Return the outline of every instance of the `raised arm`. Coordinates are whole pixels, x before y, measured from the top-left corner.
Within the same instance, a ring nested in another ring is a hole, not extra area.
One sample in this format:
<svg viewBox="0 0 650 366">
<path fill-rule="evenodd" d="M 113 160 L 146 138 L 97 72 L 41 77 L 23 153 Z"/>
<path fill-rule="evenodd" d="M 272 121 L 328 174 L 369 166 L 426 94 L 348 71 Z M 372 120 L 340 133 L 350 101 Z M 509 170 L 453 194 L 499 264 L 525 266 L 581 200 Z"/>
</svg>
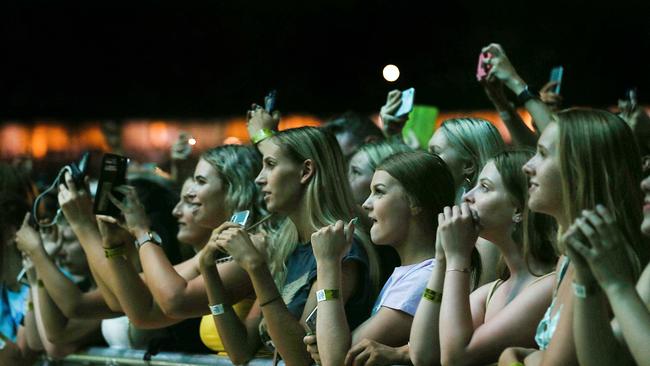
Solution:
<svg viewBox="0 0 650 366">
<path fill-rule="evenodd" d="M 488 53 L 492 56 L 487 58 L 485 62 L 489 70 L 487 81 L 491 82 L 495 80 L 499 80 L 517 96 L 521 95 L 528 87 L 524 80 L 517 73 L 501 46 L 493 43 L 482 49 L 482 53 Z M 537 126 L 540 134 L 554 119 L 554 113 L 547 105 L 538 98 L 530 98 L 523 104 L 531 115 Z M 520 130 L 519 126 L 515 131 Z"/>
<path fill-rule="evenodd" d="M 595 211 L 586 211 L 583 215 L 584 221 L 577 221 L 570 230 L 580 229 L 591 235 L 582 237 L 574 235 L 567 236 L 569 243 L 569 254 L 576 268 L 576 283 L 588 289 L 584 297 L 576 296 L 573 328 L 576 336 L 576 351 L 581 365 L 598 365 L 634 363 L 625 359 L 626 352 L 625 347 L 618 342 L 611 327 L 608 300 L 628 346 L 638 365 L 650 365 L 650 352 L 647 348 L 650 337 L 650 314 L 646 305 L 634 288 L 634 265 L 626 249 L 628 245 L 616 225 L 607 209 L 598 205 Z M 641 280 L 650 281 L 650 270 L 646 270 Z"/>
</svg>

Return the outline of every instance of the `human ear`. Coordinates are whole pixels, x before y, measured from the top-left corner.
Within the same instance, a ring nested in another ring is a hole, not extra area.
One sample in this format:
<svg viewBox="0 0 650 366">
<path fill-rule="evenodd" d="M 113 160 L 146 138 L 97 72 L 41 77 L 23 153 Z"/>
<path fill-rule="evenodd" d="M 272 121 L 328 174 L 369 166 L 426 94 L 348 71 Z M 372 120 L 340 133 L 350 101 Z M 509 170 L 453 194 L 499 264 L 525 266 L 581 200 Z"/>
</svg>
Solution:
<svg viewBox="0 0 650 366">
<path fill-rule="evenodd" d="M 303 162 L 303 165 L 301 173 L 301 178 L 300 180 L 301 184 L 305 184 L 309 182 L 309 181 L 315 173 L 315 169 L 316 169 L 315 165 L 312 159 L 308 159 Z"/>
<path fill-rule="evenodd" d="M 523 221 L 523 214 L 520 209 L 516 208 L 512 218 L 512 221 L 515 223 L 519 223 Z"/>
<path fill-rule="evenodd" d="M 463 177 L 468 180 L 471 180 L 468 178 L 472 176 L 476 173 L 477 168 L 474 162 L 470 160 L 466 160 L 463 164 Z"/>
</svg>

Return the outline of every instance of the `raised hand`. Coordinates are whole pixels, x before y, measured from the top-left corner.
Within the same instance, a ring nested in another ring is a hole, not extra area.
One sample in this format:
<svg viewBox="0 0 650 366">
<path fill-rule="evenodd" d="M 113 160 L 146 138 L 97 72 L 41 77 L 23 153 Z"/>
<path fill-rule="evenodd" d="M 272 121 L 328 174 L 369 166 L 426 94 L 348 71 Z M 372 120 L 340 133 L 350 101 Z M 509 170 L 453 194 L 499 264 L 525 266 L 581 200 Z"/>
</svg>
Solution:
<svg viewBox="0 0 650 366">
<path fill-rule="evenodd" d="M 516 94 L 519 94 L 523 88 L 525 84 L 518 74 L 505 53 L 501 45 L 493 43 L 481 49 L 483 53 L 490 53 L 492 56 L 484 60 L 484 64 L 489 65 L 490 70 L 487 76 L 487 81 L 491 82 L 495 80 L 500 80 Z"/>
<path fill-rule="evenodd" d="M 59 184 L 58 201 L 64 216 L 71 225 L 75 225 L 93 223 L 94 219 L 92 201 L 86 190 L 77 188 L 69 172 L 64 173 L 65 184 Z"/>
<path fill-rule="evenodd" d="M 620 284 L 634 284 L 633 268 L 638 267 L 639 263 L 634 263 L 634 257 L 625 238 L 618 227 L 611 213 L 603 205 L 597 205 L 596 210 L 584 210 L 580 218 L 576 219 L 575 226 L 582 234 L 569 237 L 568 243 L 571 248 L 584 259 L 591 272 L 603 289 Z"/>
<path fill-rule="evenodd" d="M 551 109 L 556 110 L 561 106 L 563 99 L 561 95 L 554 92 L 554 88 L 558 85 L 559 81 L 549 81 L 541 88 L 539 92 L 540 96 L 540 100 L 550 107 Z"/>
<path fill-rule="evenodd" d="M 124 216 L 126 227 L 133 236 L 138 237 L 140 233 L 149 231 L 150 227 L 150 224 L 143 205 L 141 203 L 137 195 L 137 192 L 133 186 L 124 185 L 115 188 L 116 191 L 121 193 L 125 196 L 122 201 L 118 200 L 115 196 L 109 193 L 108 197 L 115 206 L 118 207 Z"/>
<path fill-rule="evenodd" d="M 382 121 L 382 128 L 387 135 L 394 135 L 400 133 L 408 119 L 407 115 L 396 118 L 395 114 L 399 109 L 402 103 L 401 98 L 402 92 L 399 90 L 393 90 L 388 93 L 386 104 L 381 107 L 380 112 L 380 117 Z"/>
<path fill-rule="evenodd" d="M 323 227 L 311 235 L 311 243 L 317 263 L 321 263 L 325 261 L 333 261 L 336 263 L 341 263 L 342 259 L 350 250 L 354 233 L 354 219 L 345 225 L 340 219 L 334 224 Z"/>
<path fill-rule="evenodd" d="M 131 239 L 130 233 L 128 231 L 125 227 L 121 226 L 117 219 L 110 216 L 102 215 L 96 215 L 97 224 L 102 238 L 102 245 L 106 248 L 114 248 L 122 245 Z"/>
<path fill-rule="evenodd" d="M 443 212 L 439 214 L 438 219 L 439 222 L 438 229 L 447 262 L 450 263 L 455 260 L 458 260 L 469 263 L 472 251 L 478 238 L 479 228 L 476 220 L 470 210 L 468 204 L 464 202 L 459 206 L 445 207 Z"/>
<path fill-rule="evenodd" d="M 256 247 L 249 235 L 242 226 L 231 222 L 222 223 L 222 230 L 214 241 L 218 249 L 232 256 L 235 261 L 245 270 L 249 272 L 259 267 L 267 262 L 267 256 L 265 250 Z"/>
<path fill-rule="evenodd" d="M 23 222 L 20 229 L 16 233 L 16 240 L 17 248 L 26 255 L 30 256 L 34 253 L 40 250 L 44 250 L 40 234 L 29 224 L 30 213 L 27 213 L 24 218 Z"/>
<path fill-rule="evenodd" d="M 252 104 L 251 109 L 247 111 L 247 127 L 249 135 L 251 138 L 259 131 L 263 129 L 268 129 L 273 131 L 277 131 L 280 120 L 280 113 L 276 110 L 271 113 L 265 110 L 263 107 L 256 104 Z"/>
<path fill-rule="evenodd" d="M 319 365 L 321 364 L 320 356 L 318 350 L 317 342 L 317 338 L 315 334 L 309 334 L 303 338 L 303 342 L 306 346 L 307 351 L 316 364 Z"/>
<path fill-rule="evenodd" d="M 190 136 L 187 132 L 181 131 L 178 138 L 174 143 L 171 148 L 171 160 L 186 160 L 190 155 L 192 151 L 192 145 L 189 144 L 189 140 Z"/>
</svg>

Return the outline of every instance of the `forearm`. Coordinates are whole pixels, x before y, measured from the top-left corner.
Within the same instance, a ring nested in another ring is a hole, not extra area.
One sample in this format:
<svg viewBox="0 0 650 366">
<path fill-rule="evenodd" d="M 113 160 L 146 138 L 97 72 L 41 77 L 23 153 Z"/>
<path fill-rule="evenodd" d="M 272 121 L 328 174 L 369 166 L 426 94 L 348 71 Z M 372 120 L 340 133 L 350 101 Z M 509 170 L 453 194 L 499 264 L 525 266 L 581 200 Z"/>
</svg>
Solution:
<svg viewBox="0 0 650 366">
<path fill-rule="evenodd" d="M 34 291 L 34 306 L 39 315 L 40 320 L 43 324 L 43 328 L 47 341 L 54 342 L 61 339 L 61 337 L 65 335 L 65 331 L 68 320 L 52 300 L 44 287 L 38 287 L 36 291 Z"/>
<path fill-rule="evenodd" d="M 107 260 L 108 279 L 107 284 L 111 290 L 117 297 L 121 307 L 130 320 L 136 327 L 144 329 L 158 328 L 172 324 L 176 322 L 166 318 L 157 308 L 150 291 L 130 263 L 123 256 L 116 256 Z"/>
<path fill-rule="evenodd" d="M 428 365 L 440 363 L 439 319 L 441 302 L 435 301 L 429 301 L 425 299 L 421 299 L 414 318 L 411 329 L 409 343 L 409 352 L 410 358 L 414 365 Z M 446 262 L 443 260 L 437 260 L 431 276 L 427 284 L 427 288 L 438 293 L 442 293 L 445 278 Z"/>
<path fill-rule="evenodd" d="M 213 265 L 205 267 L 202 267 L 201 270 L 204 277 L 209 303 L 212 305 L 222 304 L 224 307 L 224 313 L 220 315 L 213 315 L 213 319 L 224 347 L 229 357 L 234 364 L 243 364 L 253 357 L 259 345 L 259 338 L 257 334 L 252 334 L 247 331 L 246 327 L 237 316 L 232 307 L 233 303 L 229 299 L 216 267 Z"/>
<path fill-rule="evenodd" d="M 25 313 L 24 320 L 24 328 L 26 341 L 29 348 L 33 350 L 43 350 L 43 344 L 41 341 L 39 332 L 36 324 L 35 313 L 33 308 L 28 308 Z M 31 296 L 33 300 L 34 296 Z M 29 291 L 34 291 L 33 289 Z M 29 301 L 32 303 L 32 300 Z"/>
<path fill-rule="evenodd" d="M 498 109 L 498 113 L 511 135 L 513 141 L 516 145 L 534 147 L 536 144 L 538 137 L 537 133 L 529 128 L 517 112 L 511 105 L 501 110 Z"/>
<path fill-rule="evenodd" d="M 325 366 L 332 365 L 339 365 L 343 364 L 346 355 L 350 348 L 351 342 L 351 336 L 346 317 L 342 295 L 340 298 L 332 301 L 323 301 L 318 304 L 318 310 L 316 332 L 319 352 L 321 360 L 321 364 Z M 342 270 L 340 261 L 336 261 L 331 263 L 324 262 L 318 263 L 317 272 L 317 290 L 326 289 L 335 289 L 342 293 Z"/>
<path fill-rule="evenodd" d="M 620 346 L 616 340 L 611 328 L 605 298 L 600 290 L 583 299 L 576 298 L 575 303 L 573 324 L 575 335 L 576 350 L 578 359 L 581 365 L 609 365 L 616 364 L 622 354 Z"/>
<path fill-rule="evenodd" d="M 540 135 L 546 127 L 554 120 L 554 112 L 543 102 L 538 98 L 531 98 L 526 102 L 524 106 L 530 114 L 537 126 Z M 517 76 L 505 82 L 508 87 L 515 95 L 519 95 L 527 86 L 524 80 Z"/>
<path fill-rule="evenodd" d="M 606 290 L 609 301 L 615 316 L 618 321 L 629 350 L 638 365 L 650 365 L 650 350 L 647 345 L 650 344 L 650 313 L 647 306 L 645 305 L 632 285 L 621 285 L 617 286 L 609 286 Z"/>
<path fill-rule="evenodd" d="M 440 333 L 445 335 L 440 338 L 440 348 L 441 362 L 444 364 L 456 364 L 464 359 L 465 350 L 471 339 L 474 332 L 469 297 L 470 279 L 469 273 L 456 270 L 461 269 L 470 268 L 470 258 L 451 259 L 448 268 L 453 270 L 445 274 L 444 289 L 444 294 L 440 310 Z"/>
<path fill-rule="evenodd" d="M 109 307 L 115 311 L 118 311 L 120 307 L 117 299 L 106 283 L 106 279 L 104 277 L 107 272 L 105 254 L 102 245 L 102 239 L 98 228 L 96 222 L 89 220 L 81 222 L 70 222 L 70 225 L 82 246 L 87 258 L 91 272 L 100 291 Z"/>
<path fill-rule="evenodd" d="M 265 263 L 264 263 L 250 270 L 249 273 L 257 298 L 261 305 L 273 299 L 278 298 L 262 307 L 262 312 L 266 322 L 268 332 L 272 339 L 278 351 L 288 365 L 309 365 L 312 361 L 310 356 L 307 352 L 302 341 L 305 334 L 305 330 L 298 320 L 296 320 L 285 305 L 273 280 L 271 273 Z"/>
</svg>

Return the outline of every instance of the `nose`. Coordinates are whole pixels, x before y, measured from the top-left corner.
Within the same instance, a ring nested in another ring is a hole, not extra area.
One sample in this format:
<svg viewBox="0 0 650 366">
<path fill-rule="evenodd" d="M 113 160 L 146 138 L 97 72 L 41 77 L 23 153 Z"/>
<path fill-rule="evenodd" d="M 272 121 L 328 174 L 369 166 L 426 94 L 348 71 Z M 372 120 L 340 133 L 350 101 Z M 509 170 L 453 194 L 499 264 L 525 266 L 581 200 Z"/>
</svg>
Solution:
<svg viewBox="0 0 650 366">
<path fill-rule="evenodd" d="M 523 165 L 522 170 L 527 176 L 531 177 L 535 175 L 534 162 L 535 157 L 534 157 L 529 160 Z"/>
<path fill-rule="evenodd" d="M 183 204 L 182 200 L 180 201 L 179 201 L 172 211 L 172 215 L 177 218 L 180 218 L 182 214 L 181 211 L 181 205 Z"/>
<path fill-rule="evenodd" d="M 260 186 L 262 186 L 266 184 L 267 183 L 266 174 L 264 171 L 264 169 L 263 168 L 255 179 L 255 183 Z"/>
<path fill-rule="evenodd" d="M 475 193 L 476 186 L 469 191 L 464 194 L 462 198 L 463 201 L 469 204 L 471 204 L 475 202 L 474 191 Z"/>
<path fill-rule="evenodd" d="M 372 208 L 372 201 L 371 196 L 368 196 L 368 197 L 364 202 L 361 207 L 367 211 L 370 211 Z"/>
<path fill-rule="evenodd" d="M 641 183 L 641 189 L 645 192 L 649 194 L 650 194 L 650 175 L 644 179 Z"/>
</svg>

